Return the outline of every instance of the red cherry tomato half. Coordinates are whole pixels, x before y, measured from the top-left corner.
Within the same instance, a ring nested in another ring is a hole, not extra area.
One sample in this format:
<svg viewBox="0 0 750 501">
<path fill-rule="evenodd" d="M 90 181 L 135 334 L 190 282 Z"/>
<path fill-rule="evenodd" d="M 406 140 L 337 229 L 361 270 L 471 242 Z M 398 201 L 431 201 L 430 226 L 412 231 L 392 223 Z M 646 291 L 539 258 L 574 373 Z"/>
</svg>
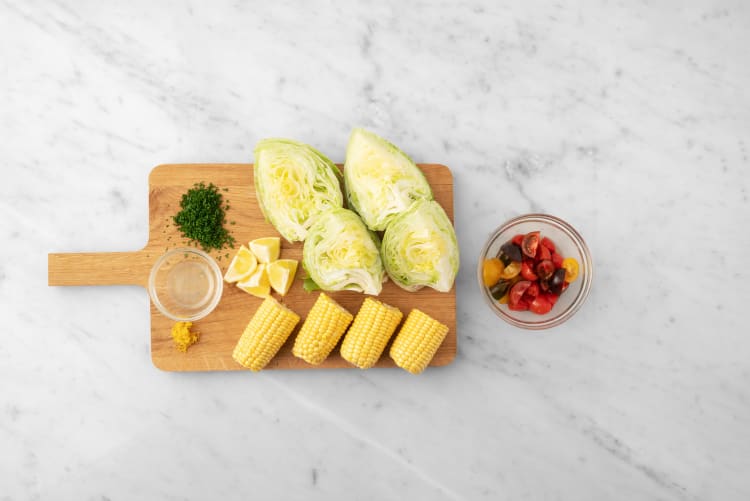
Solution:
<svg viewBox="0 0 750 501">
<path fill-rule="evenodd" d="M 539 244 L 540 236 L 540 231 L 532 232 L 525 235 L 522 241 L 521 247 L 524 254 L 532 259 L 536 256 L 537 248 Z"/>
<path fill-rule="evenodd" d="M 510 290 L 509 305 L 517 304 L 522 298 L 527 289 L 530 287 L 532 282 L 528 281 L 518 281 Z"/>
<path fill-rule="evenodd" d="M 536 261 L 551 260 L 551 254 L 550 250 L 546 247 L 542 245 L 541 245 L 539 246 L 538 246 L 535 258 Z"/>
<path fill-rule="evenodd" d="M 551 260 L 541 260 L 536 266 L 536 270 L 535 270 L 537 274 L 541 280 L 548 280 L 552 276 L 555 271 L 555 267 Z"/>
<path fill-rule="evenodd" d="M 540 291 L 539 286 L 536 282 L 532 282 L 530 286 L 526 290 L 524 294 L 522 299 L 530 302 L 533 299 L 538 296 Z"/>
<path fill-rule="evenodd" d="M 517 235 L 516 235 L 512 238 L 511 242 L 519 246 L 519 248 L 522 244 L 524 236 L 523 234 L 519 234 Z"/>
<path fill-rule="evenodd" d="M 508 307 L 510 310 L 519 311 L 525 311 L 529 309 L 529 303 L 521 299 L 515 303 L 511 303 L 511 302 L 508 303 Z"/>
<path fill-rule="evenodd" d="M 542 294 L 537 296 L 529 305 L 529 309 L 533 312 L 539 314 L 545 314 L 550 312 L 553 305 L 547 299 L 546 294 Z"/>
<path fill-rule="evenodd" d="M 556 250 L 555 244 L 547 237 L 543 237 L 541 241 L 542 246 L 546 247 L 550 252 L 555 252 Z"/>
<path fill-rule="evenodd" d="M 534 282 L 534 281 L 538 280 L 538 276 L 534 273 L 533 268 L 533 262 L 529 260 L 523 260 L 520 275 L 526 280 Z"/>
<path fill-rule="evenodd" d="M 562 267 L 563 259 L 563 257 L 559 254 L 553 251 L 551 257 L 551 259 L 556 269 L 558 269 Z"/>
</svg>

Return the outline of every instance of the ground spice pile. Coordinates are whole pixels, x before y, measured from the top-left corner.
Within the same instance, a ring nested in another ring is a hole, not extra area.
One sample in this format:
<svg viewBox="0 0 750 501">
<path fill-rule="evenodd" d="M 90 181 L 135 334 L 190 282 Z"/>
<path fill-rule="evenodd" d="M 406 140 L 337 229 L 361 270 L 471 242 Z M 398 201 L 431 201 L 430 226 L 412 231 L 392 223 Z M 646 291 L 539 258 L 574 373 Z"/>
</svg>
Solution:
<svg viewBox="0 0 750 501">
<path fill-rule="evenodd" d="M 180 204 L 181 210 L 173 219 L 175 224 L 185 237 L 200 244 L 204 251 L 234 246 L 235 240 L 224 227 L 226 220 L 226 212 L 229 208 L 228 202 L 225 206 L 221 193 L 216 186 L 212 184 L 206 185 L 202 182 L 196 184 L 183 195 Z"/>
</svg>

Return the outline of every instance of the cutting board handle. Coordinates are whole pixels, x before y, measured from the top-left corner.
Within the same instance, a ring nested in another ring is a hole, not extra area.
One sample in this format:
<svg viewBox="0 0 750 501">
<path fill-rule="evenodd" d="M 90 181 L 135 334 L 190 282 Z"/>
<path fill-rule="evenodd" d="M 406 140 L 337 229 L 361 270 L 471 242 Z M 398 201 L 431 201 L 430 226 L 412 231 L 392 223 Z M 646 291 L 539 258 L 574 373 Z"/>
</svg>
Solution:
<svg viewBox="0 0 750 501">
<path fill-rule="evenodd" d="M 138 285 L 146 287 L 150 270 L 157 257 L 156 253 L 141 250 L 132 252 L 73 253 L 48 253 L 48 286 L 93 285 Z"/>
</svg>

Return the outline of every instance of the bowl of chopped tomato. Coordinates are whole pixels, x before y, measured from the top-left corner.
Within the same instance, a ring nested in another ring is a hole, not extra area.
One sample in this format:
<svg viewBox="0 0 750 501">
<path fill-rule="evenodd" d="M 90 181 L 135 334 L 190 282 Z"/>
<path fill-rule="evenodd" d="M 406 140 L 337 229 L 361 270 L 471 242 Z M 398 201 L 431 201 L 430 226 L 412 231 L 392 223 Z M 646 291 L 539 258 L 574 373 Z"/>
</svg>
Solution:
<svg viewBox="0 0 750 501">
<path fill-rule="evenodd" d="M 486 302 L 499 317 L 511 324 L 526 329 L 540 330 L 560 325 L 576 313 L 585 301 L 590 291 L 593 275 L 593 265 L 589 249 L 580 234 L 568 223 L 556 217 L 543 214 L 528 214 L 511 219 L 492 233 L 481 251 L 477 272 L 478 283 Z"/>
</svg>

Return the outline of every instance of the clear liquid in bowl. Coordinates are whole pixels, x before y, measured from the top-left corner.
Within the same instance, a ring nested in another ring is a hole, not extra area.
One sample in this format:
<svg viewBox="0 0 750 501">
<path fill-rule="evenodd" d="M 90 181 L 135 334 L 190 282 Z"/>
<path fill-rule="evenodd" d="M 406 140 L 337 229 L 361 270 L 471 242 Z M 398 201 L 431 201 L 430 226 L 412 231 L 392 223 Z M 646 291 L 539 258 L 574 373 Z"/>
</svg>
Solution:
<svg viewBox="0 0 750 501">
<path fill-rule="evenodd" d="M 167 278 L 167 293 L 169 297 L 181 306 L 187 308 L 197 308 L 208 302 L 212 296 L 214 284 L 212 278 L 210 269 L 207 263 L 195 260 L 178 262 L 169 270 Z"/>
</svg>

